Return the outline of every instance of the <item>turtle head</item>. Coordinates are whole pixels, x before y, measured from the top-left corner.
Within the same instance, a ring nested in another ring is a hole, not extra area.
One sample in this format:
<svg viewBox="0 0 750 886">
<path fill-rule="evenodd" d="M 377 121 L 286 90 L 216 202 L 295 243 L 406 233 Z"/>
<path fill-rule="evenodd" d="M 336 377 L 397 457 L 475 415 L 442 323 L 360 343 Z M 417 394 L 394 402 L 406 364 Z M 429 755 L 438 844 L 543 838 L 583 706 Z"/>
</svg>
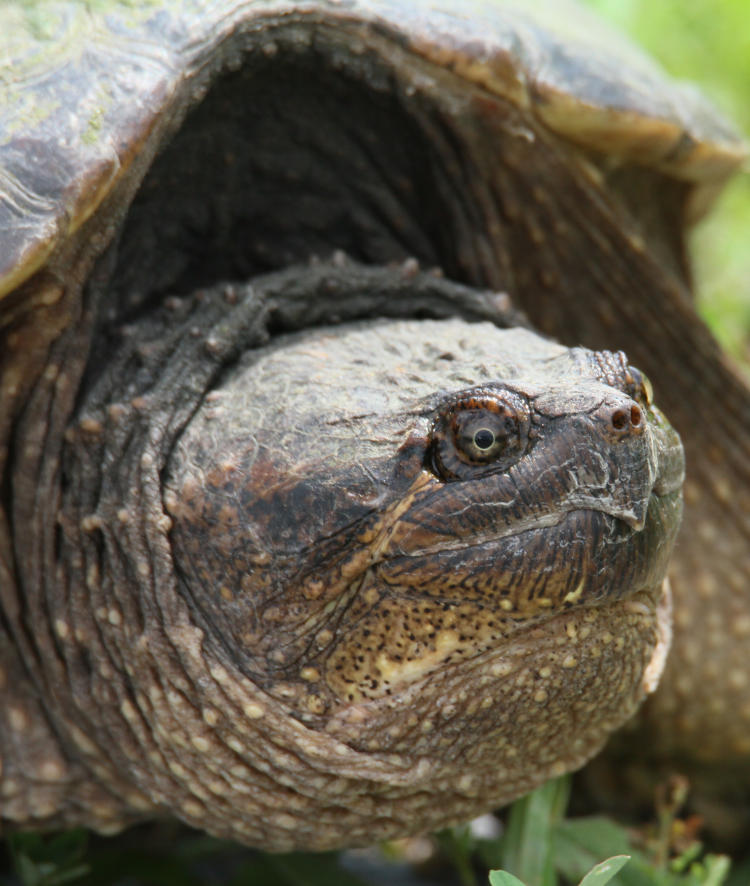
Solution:
<svg viewBox="0 0 750 886">
<path fill-rule="evenodd" d="M 682 450 L 678 437 L 652 403 L 648 382 L 619 354 L 565 348 L 531 333 L 453 319 L 355 324 L 281 337 L 235 364 L 197 410 L 175 445 L 168 464 L 165 503 L 173 523 L 172 543 L 183 595 L 251 680 L 305 726 L 371 755 L 409 753 L 433 768 L 433 781 L 457 784 L 458 806 L 524 789 L 531 771 L 542 777 L 584 762 L 655 684 L 669 640 L 662 584 L 681 513 Z"/>
</svg>

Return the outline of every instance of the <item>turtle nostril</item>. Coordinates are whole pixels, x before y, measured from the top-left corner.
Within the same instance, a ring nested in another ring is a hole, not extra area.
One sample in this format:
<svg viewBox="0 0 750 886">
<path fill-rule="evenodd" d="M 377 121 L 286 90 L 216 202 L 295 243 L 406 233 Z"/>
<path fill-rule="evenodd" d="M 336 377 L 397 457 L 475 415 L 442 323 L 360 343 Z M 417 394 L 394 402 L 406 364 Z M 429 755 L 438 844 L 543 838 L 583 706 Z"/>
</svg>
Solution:
<svg viewBox="0 0 750 886">
<path fill-rule="evenodd" d="M 641 410 L 635 403 L 629 410 L 623 408 L 619 408 L 614 411 L 611 416 L 611 423 L 613 428 L 617 431 L 623 431 L 632 428 L 639 428 L 642 423 L 643 418 Z"/>
<path fill-rule="evenodd" d="M 612 425 L 615 430 L 622 430 L 628 425 L 629 418 L 625 410 L 621 409 L 618 409 L 612 413 L 611 421 Z"/>
</svg>

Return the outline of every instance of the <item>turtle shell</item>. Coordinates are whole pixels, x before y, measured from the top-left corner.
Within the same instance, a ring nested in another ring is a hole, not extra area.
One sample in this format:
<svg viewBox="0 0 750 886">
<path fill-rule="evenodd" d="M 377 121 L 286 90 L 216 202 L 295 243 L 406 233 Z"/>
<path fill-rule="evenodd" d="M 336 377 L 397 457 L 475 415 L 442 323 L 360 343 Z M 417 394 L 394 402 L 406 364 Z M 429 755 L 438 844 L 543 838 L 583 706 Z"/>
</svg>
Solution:
<svg viewBox="0 0 750 886">
<path fill-rule="evenodd" d="M 579 9 L 556 3 L 474 2 L 451 8 L 435 3 L 356 2 L 345 4 L 277 2 L 241 4 L 234 2 L 148 4 L 113 3 L 54 3 L 41 8 L 8 2 L 0 11 L 4 57 L 11 73 L 2 83 L 1 110 L 0 181 L 5 198 L 0 206 L 3 241 L 0 293 L 10 292 L 46 263 L 107 200 L 122 180 L 138 183 L 158 147 L 177 127 L 187 108 L 199 101 L 218 70 L 240 64 L 243 51 L 268 52 L 276 40 L 313 41 L 317 30 L 333 29 L 361 53 L 376 45 L 392 55 L 404 54 L 420 58 L 421 89 L 439 90 L 447 72 L 491 95 L 502 96 L 549 129 L 613 166 L 632 161 L 691 184 L 692 217 L 704 210 L 729 175 L 738 168 L 747 152 L 743 140 L 692 87 L 673 82 L 646 56 Z"/>
</svg>

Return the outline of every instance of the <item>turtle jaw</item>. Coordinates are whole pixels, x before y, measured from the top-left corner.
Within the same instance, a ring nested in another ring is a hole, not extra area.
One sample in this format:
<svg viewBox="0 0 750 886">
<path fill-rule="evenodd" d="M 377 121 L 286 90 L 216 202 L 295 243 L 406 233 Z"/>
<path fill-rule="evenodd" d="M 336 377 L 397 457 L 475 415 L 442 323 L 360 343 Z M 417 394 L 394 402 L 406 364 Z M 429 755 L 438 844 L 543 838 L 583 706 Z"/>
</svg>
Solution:
<svg viewBox="0 0 750 886">
<path fill-rule="evenodd" d="M 356 749 L 370 754 L 405 755 L 411 760 L 410 788 L 419 790 L 421 779 L 429 780 L 432 801 L 428 828 L 438 827 L 508 802 L 547 779 L 582 765 L 602 747 L 610 732 L 626 721 L 655 686 L 666 658 L 670 638 L 669 595 L 658 585 L 625 600 L 561 612 L 542 621 L 526 625 L 504 643 L 497 643 L 469 659 L 445 662 L 430 672 L 401 671 L 402 681 L 393 679 L 390 694 L 344 702 L 332 710 L 325 727 L 326 733 Z"/>
<path fill-rule="evenodd" d="M 557 514 L 551 513 L 475 541 L 463 539 L 454 543 L 419 546 L 411 550 L 397 549 L 380 558 L 374 567 L 380 579 L 390 586 L 443 599 L 479 599 L 491 606 L 494 599 L 506 601 L 501 610 L 520 620 L 575 603 L 594 604 L 602 600 L 624 598 L 645 588 L 657 586 L 664 577 L 682 516 L 682 491 L 678 489 L 663 495 L 651 494 L 640 530 L 604 508 L 573 508 Z"/>
<path fill-rule="evenodd" d="M 411 683 L 431 678 L 440 681 L 440 670 L 464 665 L 499 652 L 501 657 L 516 646 L 524 650 L 522 657 L 531 661 L 537 656 L 527 638 L 563 619 L 619 622 L 617 613 L 640 613 L 644 638 L 665 619 L 661 606 L 663 580 L 680 518 L 682 502 L 679 490 L 665 497 L 652 496 L 644 528 L 638 533 L 613 516 L 592 510 L 569 511 L 553 526 L 543 526 L 483 543 L 408 557 L 383 558 L 369 569 L 339 626 L 339 636 L 321 665 L 329 687 L 342 703 L 358 703 L 392 696 Z M 622 656 L 642 656 L 637 632 Z M 664 636 L 663 624 L 656 633 Z"/>
<path fill-rule="evenodd" d="M 516 620 L 473 600 L 451 604 L 384 583 L 375 568 L 370 570 L 358 593 L 369 605 L 360 623 L 329 654 L 321 670 L 339 702 L 331 706 L 324 731 L 356 750 L 377 755 L 408 755 L 414 774 L 424 770 L 433 800 L 428 828 L 440 827 L 503 804 L 536 787 L 546 779 L 580 767 L 599 751 L 613 730 L 624 724 L 659 683 L 671 641 L 671 595 L 662 568 L 654 570 L 652 582 L 623 596 L 586 602 L 583 579 L 561 608 L 542 608 L 538 615 Z M 645 529 L 630 536 L 661 535 L 664 525 L 678 522 L 681 495 L 677 491 L 662 500 L 653 496 Z M 618 521 L 599 512 L 588 512 L 595 520 Z M 419 790 L 420 777 L 413 775 L 411 787 Z"/>
</svg>

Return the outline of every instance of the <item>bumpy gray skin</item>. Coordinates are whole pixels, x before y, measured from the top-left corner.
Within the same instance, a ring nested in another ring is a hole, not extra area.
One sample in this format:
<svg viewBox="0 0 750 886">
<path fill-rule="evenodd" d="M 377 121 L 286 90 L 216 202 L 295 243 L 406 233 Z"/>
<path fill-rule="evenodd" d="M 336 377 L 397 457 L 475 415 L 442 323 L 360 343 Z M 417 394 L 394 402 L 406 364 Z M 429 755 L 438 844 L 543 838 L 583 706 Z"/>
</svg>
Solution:
<svg viewBox="0 0 750 886">
<path fill-rule="evenodd" d="M 445 624 L 441 652 L 427 620 L 418 666 L 395 665 L 397 652 L 369 649 L 328 672 L 317 659 L 335 643 L 312 612 L 336 612 L 325 591 L 376 566 L 374 551 L 395 554 L 380 523 L 347 540 L 353 561 L 336 547 L 318 562 L 303 541 L 308 525 L 271 526 L 255 511 L 236 565 L 232 507 L 219 495 L 243 449 L 206 466 L 187 425 L 205 396 L 195 421 L 222 426 L 221 369 L 274 334 L 356 318 L 449 316 L 507 322 L 507 306 L 482 291 L 509 290 L 537 327 L 572 345 L 619 349 L 656 379 L 659 400 L 682 434 L 690 467 L 682 544 L 672 566 L 677 635 L 664 682 L 640 721 L 640 756 L 692 766 L 709 784 L 747 784 L 750 506 L 748 392 L 693 311 L 683 242 L 684 226 L 741 158 L 743 147 L 708 111 L 613 43 L 557 30 L 497 4 L 478 4 L 464 15 L 400 4 L 186 3 L 179 6 L 59 6 L 60 16 L 12 46 L 13 68 L 0 109 L 8 137 L 0 146 L 3 248 L 0 275 L 0 600 L 2 607 L 2 816 L 15 825 L 46 827 L 84 822 L 105 831 L 148 815 L 173 814 L 222 834 L 276 848 L 362 842 L 468 815 L 585 759 L 653 684 L 664 642 L 656 607 L 665 547 L 648 547 L 646 598 L 564 608 L 515 633 L 502 613 L 492 627 L 471 621 L 481 650 L 474 660 Z M 374 267 L 407 261 L 405 276 L 346 290 L 334 305 L 326 282 L 300 271 L 298 290 L 254 304 L 216 282 L 247 279 L 340 248 Z M 414 442 L 397 452 L 406 474 L 356 473 L 355 489 L 383 505 L 383 519 L 402 518 L 424 492 L 405 485 L 418 466 L 434 479 L 432 433 L 443 434 L 440 400 L 419 403 Z M 619 358 L 596 358 L 589 373 L 649 410 Z M 630 447 L 639 448 L 631 413 L 618 404 L 600 424 L 596 447 L 626 428 Z M 457 761 L 453 737 L 440 732 L 451 716 L 469 717 L 478 739 Z M 260 609 L 240 587 L 205 582 L 207 569 L 252 575 Z M 475 288 L 466 291 L 414 276 L 411 257 Z M 230 541 L 194 532 L 198 507 L 212 521 L 229 520 Z M 612 492 L 622 526 L 638 526 L 643 488 L 630 503 Z M 475 353 L 459 388 L 499 381 Z M 481 668 L 507 645 L 512 659 L 507 677 Z M 401 713 L 390 715 L 381 676 L 400 686 Z M 418 671 L 444 654 L 458 657 L 440 679 Z M 307 476 L 294 471 L 276 501 L 306 488 Z M 529 568 L 558 569 L 551 543 Z M 277 574 L 266 559 L 269 541 L 282 544 Z M 493 733 L 499 697 L 514 715 Z M 0 15 L 27 19 L 29 7 L 3 4 Z M 287 584 L 293 594 L 275 611 L 269 596 Z M 239 311 L 222 326 L 219 304 L 235 300 Z M 559 601 L 576 603 L 579 586 L 562 584 Z M 403 515 L 383 491 L 392 487 L 406 497 Z M 389 588 L 406 582 L 390 556 Z M 335 571 L 320 583 L 308 569 L 314 563 Z M 494 652 L 481 645 L 499 631 L 504 639 Z M 269 643 L 264 619 L 286 640 Z M 277 429 L 257 426 L 271 448 Z M 419 713 L 422 699 L 444 718 Z M 546 664 L 523 652 L 527 639 Z M 512 408 L 535 401 L 530 388 Z M 293 442 L 302 460 L 308 435 Z M 453 556 L 432 541 L 430 555 Z M 276 481 L 259 473 L 262 491 Z"/>
<path fill-rule="evenodd" d="M 33 636 L 40 663 L 32 679 L 48 689 L 42 722 L 15 678 L 5 687 L 11 728 L 3 734 L 9 819 L 46 826 L 65 821 L 107 828 L 166 811 L 213 833 L 276 850 L 357 844 L 440 826 L 505 802 L 550 776 L 582 764 L 657 683 L 669 641 L 669 616 L 662 584 L 681 513 L 682 449 L 677 436 L 650 403 L 647 388 L 622 355 L 566 349 L 529 332 L 458 319 L 385 321 L 312 329 L 255 349 L 275 329 L 375 314 L 446 313 L 502 321 L 503 298 L 400 271 L 300 268 L 241 289 L 224 287 L 170 303 L 124 328 L 110 329 L 106 363 L 84 379 L 79 415 L 66 433 L 59 479 L 54 580 L 39 583 L 47 623 Z M 457 457 L 451 416 L 486 415 L 500 402 L 511 425 L 506 453 L 483 464 Z M 9 744 L 28 742 L 32 729 L 40 739 L 36 756 Z"/>
</svg>

